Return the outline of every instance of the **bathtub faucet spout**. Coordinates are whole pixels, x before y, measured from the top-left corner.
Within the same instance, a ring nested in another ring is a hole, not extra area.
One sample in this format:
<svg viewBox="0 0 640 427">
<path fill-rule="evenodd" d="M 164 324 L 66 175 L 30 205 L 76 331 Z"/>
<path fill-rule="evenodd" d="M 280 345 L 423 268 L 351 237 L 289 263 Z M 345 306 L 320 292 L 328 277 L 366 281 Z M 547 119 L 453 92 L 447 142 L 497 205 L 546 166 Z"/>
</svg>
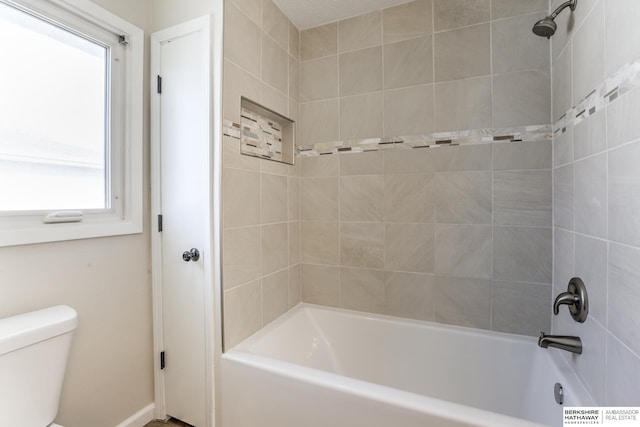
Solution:
<svg viewBox="0 0 640 427">
<path fill-rule="evenodd" d="M 542 331 L 538 341 L 538 346 L 544 348 L 553 347 L 568 351 L 574 353 L 578 354 L 582 354 L 582 343 L 580 338 L 575 336 L 569 336 L 547 335 Z"/>
</svg>

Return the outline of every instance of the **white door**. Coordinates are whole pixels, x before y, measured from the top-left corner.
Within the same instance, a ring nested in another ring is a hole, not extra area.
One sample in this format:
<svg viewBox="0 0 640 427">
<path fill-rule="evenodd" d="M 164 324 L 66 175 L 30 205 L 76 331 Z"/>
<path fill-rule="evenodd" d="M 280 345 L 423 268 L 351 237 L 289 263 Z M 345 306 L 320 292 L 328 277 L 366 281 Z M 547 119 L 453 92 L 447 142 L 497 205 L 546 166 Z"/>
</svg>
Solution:
<svg viewBox="0 0 640 427">
<path fill-rule="evenodd" d="M 195 426 L 202 427 L 207 425 L 206 359 L 205 280 L 206 263 L 210 262 L 209 223 L 209 110 L 208 57 L 202 30 L 159 40 L 160 47 L 156 50 L 160 92 L 157 96 L 158 135 L 159 171 L 159 193 L 162 230 L 154 230 L 160 237 L 162 337 L 164 356 L 164 401 L 166 414 Z"/>
</svg>

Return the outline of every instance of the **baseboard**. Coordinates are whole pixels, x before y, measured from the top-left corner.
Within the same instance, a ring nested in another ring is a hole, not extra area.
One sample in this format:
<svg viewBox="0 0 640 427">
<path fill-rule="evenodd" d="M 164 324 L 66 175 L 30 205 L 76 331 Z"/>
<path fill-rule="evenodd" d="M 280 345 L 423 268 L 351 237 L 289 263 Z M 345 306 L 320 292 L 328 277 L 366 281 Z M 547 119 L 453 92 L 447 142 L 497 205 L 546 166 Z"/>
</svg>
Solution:
<svg viewBox="0 0 640 427">
<path fill-rule="evenodd" d="M 116 426 L 117 427 L 142 427 L 146 424 L 154 419 L 153 412 L 154 412 L 155 404 L 151 403 Z"/>
</svg>

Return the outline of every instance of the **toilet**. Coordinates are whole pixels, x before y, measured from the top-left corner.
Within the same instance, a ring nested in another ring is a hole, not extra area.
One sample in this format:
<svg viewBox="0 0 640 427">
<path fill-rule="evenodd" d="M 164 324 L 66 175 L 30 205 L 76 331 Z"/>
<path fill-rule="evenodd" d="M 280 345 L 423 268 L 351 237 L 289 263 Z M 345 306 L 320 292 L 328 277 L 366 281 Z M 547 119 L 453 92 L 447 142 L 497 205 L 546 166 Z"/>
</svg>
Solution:
<svg viewBox="0 0 640 427">
<path fill-rule="evenodd" d="M 2 319 L 0 319 L 0 379 L 0 415 L 2 425 L 29 427 L 63 427 L 52 423 L 58 412 L 60 398 L 72 336 L 78 322 L 76 311 L 69 307 L 61 305 Z"/>
</svg>

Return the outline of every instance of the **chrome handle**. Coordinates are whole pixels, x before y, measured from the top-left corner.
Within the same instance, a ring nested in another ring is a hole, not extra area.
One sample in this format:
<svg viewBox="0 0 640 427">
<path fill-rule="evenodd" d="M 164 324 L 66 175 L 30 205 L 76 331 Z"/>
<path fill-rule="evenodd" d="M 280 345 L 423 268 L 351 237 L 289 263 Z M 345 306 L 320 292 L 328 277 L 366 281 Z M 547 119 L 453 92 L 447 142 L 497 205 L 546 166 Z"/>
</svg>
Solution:
<svg viewBox="0 0 640 427">
<path fill-rule="evenodd" d="M 586 320 L 589 310 L 588 297 L 585 285 L 580 278 L 575 277 L 570 280 L 567 291 L 562 293 L 557 296 L 554 302 L 553 309 L 555 315 L 559 315 L 559 305 L 568 305 L 571 316 L 576 321 L 582 323 Z"/>
<path fill-rule="evenodd" d="M 182 259 L 186 262 L 193 261 L 195 262 L 199 260 L 200 256 L 198 249 L 194 248 L 193 248 L 189 251 L 185 251 L 182 255 Z"/>
</svg>

